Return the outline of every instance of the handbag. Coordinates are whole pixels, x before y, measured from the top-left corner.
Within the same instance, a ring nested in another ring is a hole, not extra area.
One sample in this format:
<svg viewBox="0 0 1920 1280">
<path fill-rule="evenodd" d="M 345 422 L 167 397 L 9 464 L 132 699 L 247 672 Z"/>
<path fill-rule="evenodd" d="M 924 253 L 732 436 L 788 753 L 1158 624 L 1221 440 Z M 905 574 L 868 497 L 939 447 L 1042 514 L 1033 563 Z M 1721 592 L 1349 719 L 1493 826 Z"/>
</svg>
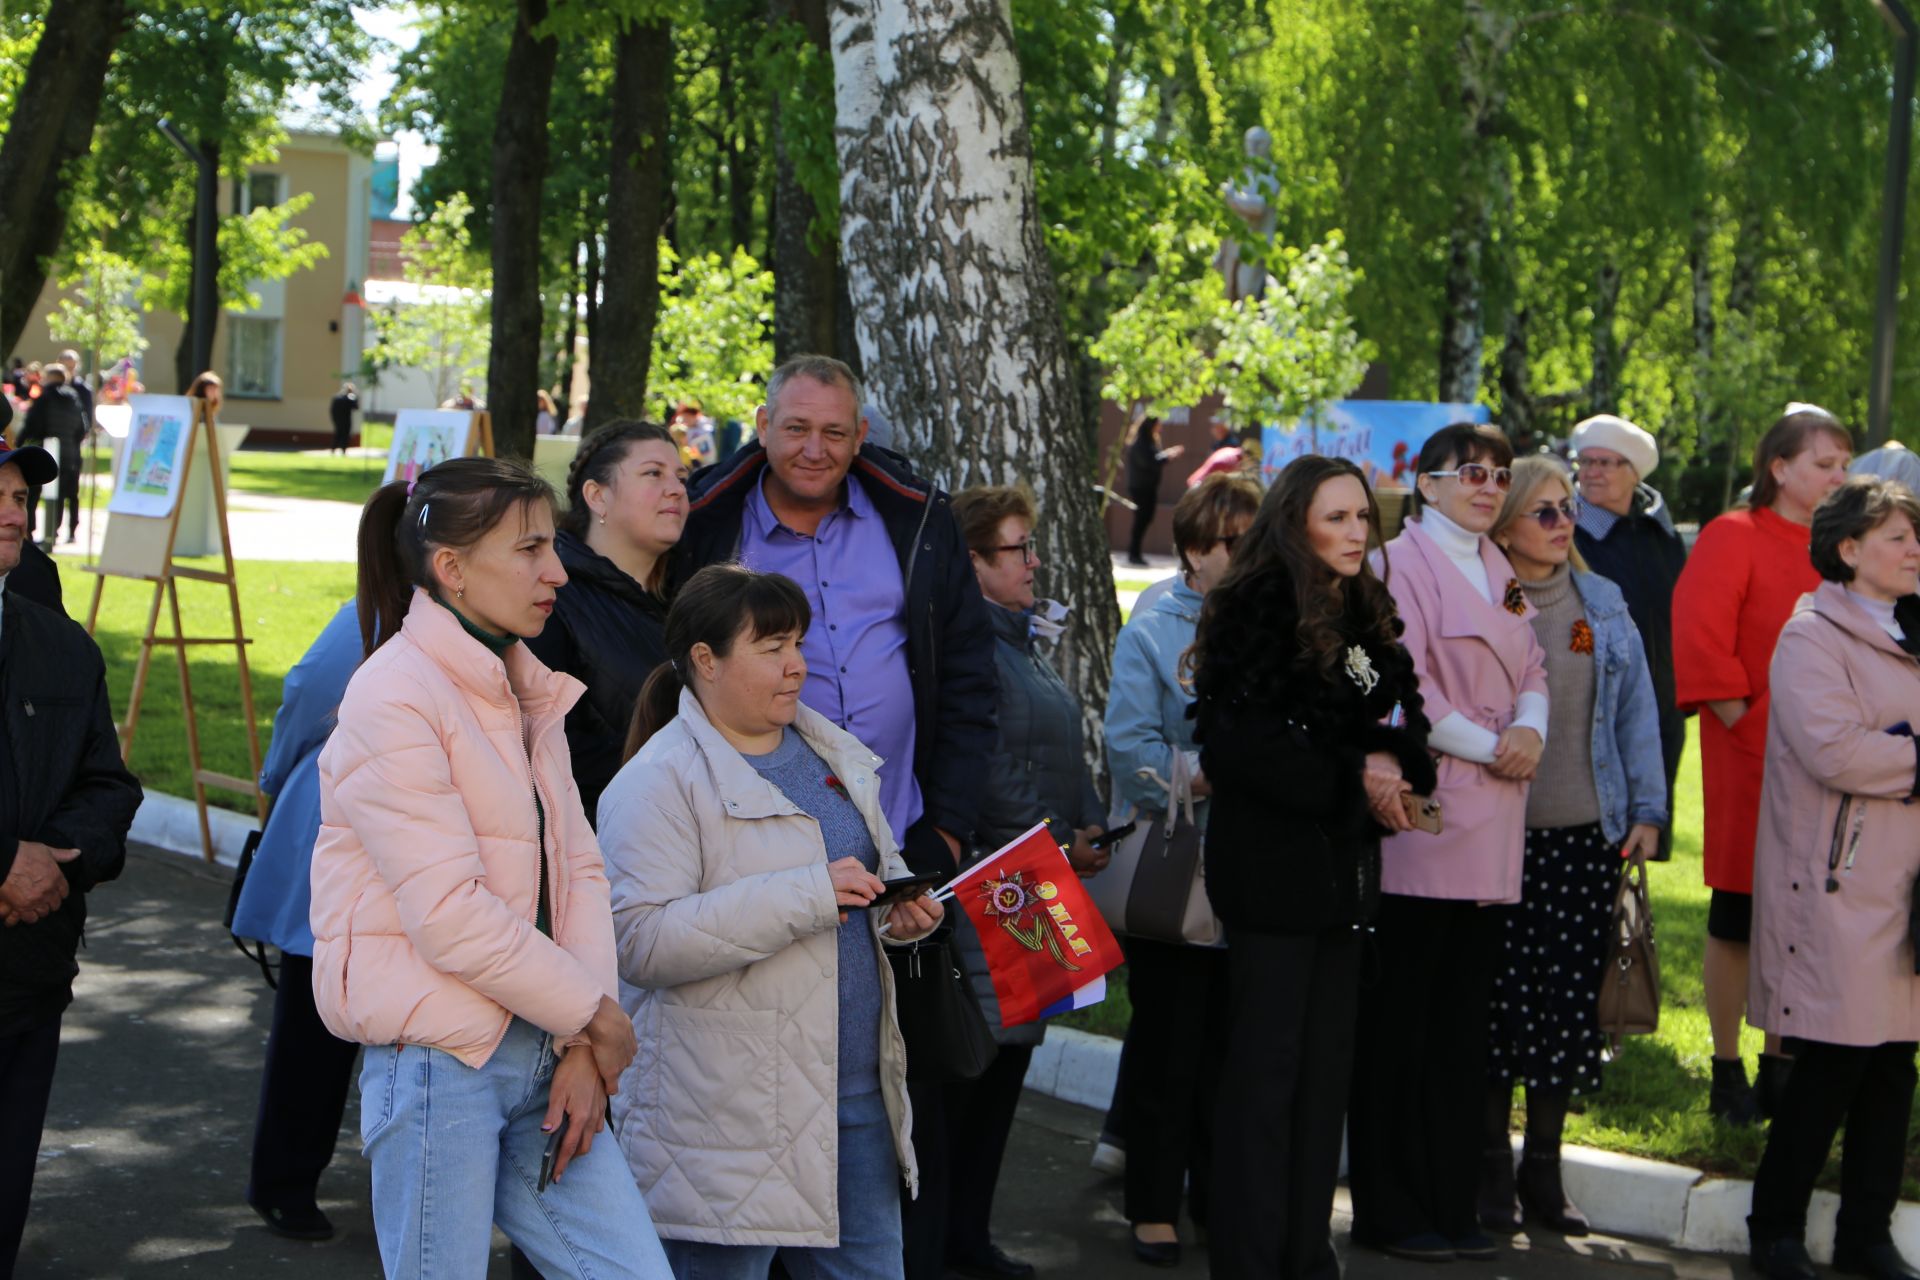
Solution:
<svg viewBox="0 0 1920 1280">
<path fill-rule="evenodd" d="M 258 847 L 263 836 L 263 830 L 257 829 L 248 832 L 232 882 L 223 921 L 236 947 L 258 965 L 269 987 L 277 989 L 276 966 L 267 960 L 267 944 L 261 941 L 242 938 L 231 932 L 238 905 Z"/>
<path fill-rule="evenodd" d="M 1106 869 L 1086 882 L 1091 898 L 1115 933 L 1153 941 L 1198 946 L 1218 946 L 1224 943 L 1224 931 L 1207 897 L 1204 875 L 1203 834 L 1195 822 L 1191 771 L 1185 751 L 1172 752 L 1171 780 L 1163 780 L 1151 770 L 1141 770 L 1142 775 L 1166 787 L 1167 803 L 1163 819 L 1146 822 L 1118 843 Z"/>
<path fill-rule="evenodd" d="M 1598 1001 L 1598 1024 L 1617 1050 L 1622 1036 L 1652 1034 L 1658 1027 L 1660 999 L 1658 959 L 1644 863 L 1636 858 L 1622 873 L 1613 914 L 1607 958 Z"/>
<path fill-rule="evenodd" d="M 908 1083 L 955 1083 L 975 1079 L 985 1071 L 998 1049 L 978 999 L 953 950 L 951 929 L 905 946 L 885 948 L 894 977 L 896 1017 L 906 1049 Z"/>
</svg>

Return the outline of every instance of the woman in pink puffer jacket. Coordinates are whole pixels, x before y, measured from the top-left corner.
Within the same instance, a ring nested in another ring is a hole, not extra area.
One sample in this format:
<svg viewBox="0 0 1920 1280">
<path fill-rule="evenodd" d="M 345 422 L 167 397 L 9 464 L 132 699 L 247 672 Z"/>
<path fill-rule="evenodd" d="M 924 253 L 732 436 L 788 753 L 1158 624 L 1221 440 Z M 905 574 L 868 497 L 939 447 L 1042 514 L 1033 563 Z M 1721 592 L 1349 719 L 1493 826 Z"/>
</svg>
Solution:
<svg viewBox="0 0 1920 1280">
<path fill-rule="evenodd" d="M 636 1050 L 631 1024 L 617 1002 L 608 880 L 573 782 L 562 722 L 584 686 L 543 666 L 519 641 L 541 631 L 566 576 L 553 549 L 554 502 L 548 485 L 519 463 L 458 458 L 375 492 L 360 522 L 359 613 L 368 656 L 351 681 L 320 761 L 322 825 L 312 861 L 315 1006 L 334 1034 L 369 1046 L 361 1072 L 361 1131 L 373 1170 L 373 1212 L 388 1277 L 468 1277 L 485 1273 L 494 1223 L 548 1276 L 667 1276 L 667 1264 L 636 1186 L 615 1144 L 592 1141 L 605 1122 L 607 1096 Z M 543 1159 L 552 1151 L 553 1182 L 546 1186 Z"/>
</svg>

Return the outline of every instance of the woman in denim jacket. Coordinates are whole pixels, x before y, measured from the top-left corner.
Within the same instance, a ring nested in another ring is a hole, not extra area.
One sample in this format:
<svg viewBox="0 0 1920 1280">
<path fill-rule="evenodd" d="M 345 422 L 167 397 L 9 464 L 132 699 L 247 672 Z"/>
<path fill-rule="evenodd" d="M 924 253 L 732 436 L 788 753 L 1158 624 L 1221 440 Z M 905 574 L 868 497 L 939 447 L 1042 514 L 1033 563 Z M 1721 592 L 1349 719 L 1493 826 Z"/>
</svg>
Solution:
<svg viewBox="0 0 1920 1280">
<path fill-rule="evenodd" d="M 1549 739 L 1528 796 L 1521 903 L 1503 908 L 1502 956 L 1492 1000 L 1486 1138 L 1479 1213 L 1485 1229 L 1513 1233 L 1524 1213 L 1565 1234 L 1583 1234 L 1588 1224 L 1560 1185 L 1559 1144 L 1569 1098 L 1598 1088 L 1604 1038 L 1598 1029 L 1596 1007 L 1622 858 L 1643 859 L 1655 851 L 1669 812 L 1656 702 L 1642 640 L 1616 584 L 1588 571 L 1572 542 L 1575 508 L 1571 479 L 1557 460 L 1536 455 L 1514 463 L 1512 485 L 1492 532 L 1537 612 L 1532 622 L 1545 655 L 1552 724 L 1564 727 Z M 1508 1128 L 1514 1083 L 1526 1085 L 1526 1146 L 1516 1186 Z M 1588 734 L 1568 731 L 1586 722 Z"/>
</svg>

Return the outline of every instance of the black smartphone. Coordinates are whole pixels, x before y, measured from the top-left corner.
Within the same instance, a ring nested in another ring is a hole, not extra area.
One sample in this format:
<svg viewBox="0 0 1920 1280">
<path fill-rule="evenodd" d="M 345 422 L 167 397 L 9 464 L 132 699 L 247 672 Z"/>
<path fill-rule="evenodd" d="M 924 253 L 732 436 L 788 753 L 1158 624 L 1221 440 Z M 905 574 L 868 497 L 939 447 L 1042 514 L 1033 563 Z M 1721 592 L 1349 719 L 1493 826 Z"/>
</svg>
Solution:
<svg viewBox="0 0 1920 1280">
<path fill-rule="evenodd" d="M 884 881 L 882 892 L 869 904 L 871 908 L 880 909 L 918 897 L 936 887 L 948 878 L 939 873 L 925 873 Z"/>
<path fill-rule="evenodd" d="M 537 1193 L 543 1193 L 552 1179 L 560 1145 L 568 1129 L 569 1117 L 563 1112 L 562 1118 L 549 1137 L 545 1145 L 539 1171 L 537 1185 Z"/>
<path fill-rule="evenodd" d="M 1088 842 L 1089 846 L 1094 849 L 1105 849 L 1117 843 L 1135 831 L 1138 826 L 1138 821 L 1134 820 L 1091 837 Z"/>
</svg>

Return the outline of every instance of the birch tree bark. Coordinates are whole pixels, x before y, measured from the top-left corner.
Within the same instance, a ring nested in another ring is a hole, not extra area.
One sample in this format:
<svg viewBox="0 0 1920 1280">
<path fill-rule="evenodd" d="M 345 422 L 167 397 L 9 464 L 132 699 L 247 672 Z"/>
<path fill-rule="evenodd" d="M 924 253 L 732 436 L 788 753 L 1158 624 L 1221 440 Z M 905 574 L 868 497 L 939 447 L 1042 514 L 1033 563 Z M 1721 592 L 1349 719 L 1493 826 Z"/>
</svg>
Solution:
<svg viewBox="0 0 1920 1280">
<path fill-rule="evenodd" d="M 1119 622 L 1108 549 L 1095 502 L 1092 435 L 1081 408 L 1037 208 L 1030 139 L 1006 0 L 834 0 L 831 12 L 841 204 L 841 244 L 868 393 L 895 425 L 897 443 L 921 473 L 952 490 L 979 483 L 1025 483 L 1037 498 L 1043 593 L 1070 602 L 1076 611 L 1060 666 L 1092 726 L 1105 703 L 1112 641 Z"/>
<path fill-rule="evenodd" d="M 1520 28 L 1515 19 L 1478 0 L 1467 0 L 1463 6 L 1464 26 L 1457 46 L 1459 153 L 1454 216 L 1448 243 L 1439 357 L 1438 399 L 1449 402 L 1471 403 L 1479 391 L 1485 333 L 1483 252 L 1492 233 L 1494 210 L 1505 203 L 1510 180 L 1504 152 L 1495 137 L 1507 105 L 1501 65 Z"/>
</svg>

